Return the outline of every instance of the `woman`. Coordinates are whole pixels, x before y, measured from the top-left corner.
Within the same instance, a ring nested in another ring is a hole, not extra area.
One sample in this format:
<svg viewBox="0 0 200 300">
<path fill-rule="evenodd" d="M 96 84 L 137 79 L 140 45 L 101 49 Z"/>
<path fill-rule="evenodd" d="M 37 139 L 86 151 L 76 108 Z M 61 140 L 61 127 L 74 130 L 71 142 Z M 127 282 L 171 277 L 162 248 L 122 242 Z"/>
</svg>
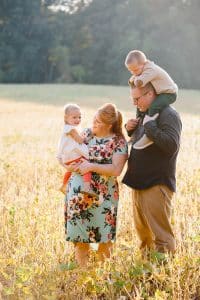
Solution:
<svg viewBox="0 0 200 300">
<path fill-rule="evenodd" d="M 128 156 L 127 151 L 127 144 L 122 133 L 122 117 L 120 112 L 116 110 L 115 105 L 108 103 L 99 108 L 94 117 L 92 129 L 87 132 L 89 155 L 89 162 L 85 161 L 78 165 L 70 166 L 70 171 L 74 172 L 69 182 L 66 197 L 66 210 L 65 212 L 66 222 L 65 226 L 66 230 L 66 240 L 74 242 L 75 246 L 75 257 L 79 265 L 83 266 L 87 263 L 89 255 L 89 249 L 90 243 L 99 243 L 98 254 L 102 260 L 106 257 L 110 256 L 112 245 L 111 241 L 115 240 L 116 232 L 116 225 L 118 201 L 118 187 L 117 178 L 121 173 Z M 89 197 L 80 192 L 83 187 L 83 183 L 80 174 L 82 175 L 88 172 L 92 172 L 92 185 L 95 193 L 99 197 Z"/>
</svg>

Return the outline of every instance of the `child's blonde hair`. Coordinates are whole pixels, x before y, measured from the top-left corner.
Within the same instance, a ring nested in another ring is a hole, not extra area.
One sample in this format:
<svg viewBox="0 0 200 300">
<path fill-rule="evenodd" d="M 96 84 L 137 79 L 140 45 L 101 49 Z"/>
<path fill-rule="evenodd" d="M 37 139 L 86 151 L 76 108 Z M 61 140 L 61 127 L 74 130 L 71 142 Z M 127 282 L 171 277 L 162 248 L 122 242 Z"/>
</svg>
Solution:
<svg viewBox="0 0 200 300">
<path fill-rule="evenodd" d="M 125 60 L 125 66 L 127 66 L 131 64 L 137 63 L 138 64 L 144 64 L 147 60 L 146 55 L 141 51 L 137 50 L 133 50 L 129 52 Z"/>
<path fill-rule="evenodd" d="M 64 114 L 68 115 L 69 113 L 70 115 L 71 111 L 75 110 L 79 110 L 80 112 L 80 108 L 77 104 L 69 103 L 65 105 L 64 108 Z"/>
</svg>

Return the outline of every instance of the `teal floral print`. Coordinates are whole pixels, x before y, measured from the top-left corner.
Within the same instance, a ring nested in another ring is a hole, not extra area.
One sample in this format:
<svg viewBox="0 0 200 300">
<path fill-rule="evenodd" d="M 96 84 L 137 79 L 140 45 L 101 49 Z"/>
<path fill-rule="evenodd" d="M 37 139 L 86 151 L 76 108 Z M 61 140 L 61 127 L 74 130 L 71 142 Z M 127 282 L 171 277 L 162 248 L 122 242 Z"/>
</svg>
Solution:
<svg viewBox="0 0 200 300">
<path fill-rule="evenodd" d="M 97 243 L 107 242 L 115 239 L 116 235 L 117 213 L 119 197 L 118 183 L 116 176 L 106 176 L 95 173 L 92 173 L 92 178 L 91 182 L 93 190 L 99 196 L 97 197 L 87 196 L 81 193 L 83 186 L 82 178 L 78 173 L 73 173 L 69 181 L 67 188 L 67 192 L 65 200 L 65 222 L 66 240 L 74 242 Z M 99 138 L 92 135 L 90 130 L 88 128 L 84 132 L 85 141 L 88 145 L 90 162 L 102 164 L 111 164 L 113 155 L 116 153 L 121 154 L 126 154 L 128 150 L 127 148 L 127 144 L 124 138 L 118 138 L 114 136 L 106 138 Z"/>
</svg>

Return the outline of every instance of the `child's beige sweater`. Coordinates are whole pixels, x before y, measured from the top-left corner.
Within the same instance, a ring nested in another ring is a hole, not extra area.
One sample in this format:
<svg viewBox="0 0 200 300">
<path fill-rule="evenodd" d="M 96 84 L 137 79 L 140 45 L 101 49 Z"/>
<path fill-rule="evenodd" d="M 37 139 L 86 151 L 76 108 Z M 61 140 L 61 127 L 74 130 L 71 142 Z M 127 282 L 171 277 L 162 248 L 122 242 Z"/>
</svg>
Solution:
<svg viewBox="0 0 200 300">
<path fill-rule="evenodd" d="M 150 81 L 153 86 L 157 94 L 166 93 L 176 93 L 178 92 L 178 88 L 176 84 L 169 75 L 166 71 L 157 65 L 152 61 L 147 60 L 147 61 L 144 66 L 142 74 L 138 76 L 134 76 L 134 74 L 130 79 L 130 81 L 135 83 L 135 85 L 138 80 L 142 81 L 142 87 L 146 85 Z"/>
</svg>

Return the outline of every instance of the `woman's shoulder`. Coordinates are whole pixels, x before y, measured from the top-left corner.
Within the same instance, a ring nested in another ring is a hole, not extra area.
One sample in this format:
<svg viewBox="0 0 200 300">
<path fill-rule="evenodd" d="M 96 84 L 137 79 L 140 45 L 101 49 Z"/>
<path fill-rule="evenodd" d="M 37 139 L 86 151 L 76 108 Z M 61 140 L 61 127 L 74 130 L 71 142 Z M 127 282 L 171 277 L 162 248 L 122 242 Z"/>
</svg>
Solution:
<svg viewBox="0 0 200 300">
<path fill-rule="evenodd" d="M 123 145 L 127 144 L 127 142 L 124 136 L 119 136 L 115 135 L 113 138 L 113 141 L 114 139 L 115 143 L 120 144 L 125 144 Z"/>
<path fill-rule="evenodd" d="M 113 140 L 115 145 L 115 148 L 116 150 L 119 149 L 117 150 L 121 149 L 125 149 L 125 152 L 128 146 L 128 144 L 125 138 L 126 137 L 120 136 L 121 137 L 117 136 L 114 136 Z"/>
</svg>

